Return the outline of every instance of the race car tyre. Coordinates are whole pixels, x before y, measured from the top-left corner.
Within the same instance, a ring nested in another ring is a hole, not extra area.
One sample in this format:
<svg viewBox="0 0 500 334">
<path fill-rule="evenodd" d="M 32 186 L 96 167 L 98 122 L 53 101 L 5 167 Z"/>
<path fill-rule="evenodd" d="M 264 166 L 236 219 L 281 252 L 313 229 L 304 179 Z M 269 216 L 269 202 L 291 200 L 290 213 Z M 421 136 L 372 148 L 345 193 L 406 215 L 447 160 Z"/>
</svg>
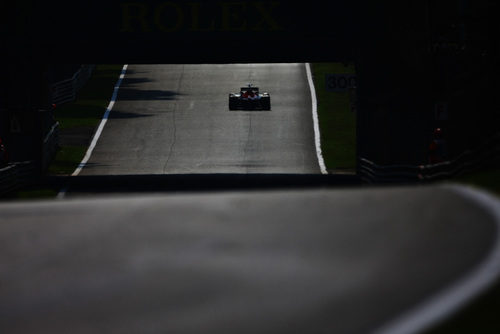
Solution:
<svg viewBox="0 0 500 334">
<path fill-rule="evenodd" d="M 263 98 L 261 102 L 261 105 L 263 110 L 270 110 L 271 108 L 270 101 L 270 97 L 266 98 Z"/>
<path fill-rule="evenodd" d="M 229 101 L 229 110 L 235 110 L 237 109 L 236 105 L 236 101 L 232 98 L 230 96 Z"/>
</svg>

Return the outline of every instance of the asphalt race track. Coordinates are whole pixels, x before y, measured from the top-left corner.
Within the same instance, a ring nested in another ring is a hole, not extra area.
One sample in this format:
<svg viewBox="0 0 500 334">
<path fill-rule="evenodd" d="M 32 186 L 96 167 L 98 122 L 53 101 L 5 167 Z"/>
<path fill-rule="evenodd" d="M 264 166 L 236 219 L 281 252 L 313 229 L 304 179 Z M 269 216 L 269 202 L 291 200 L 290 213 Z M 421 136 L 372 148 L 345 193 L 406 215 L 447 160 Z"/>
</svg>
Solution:
<svg viewBox="0 0 500 334">
<path fill-rule="evenodd" d="M 496 240 L 497 230 L 493 217 L 475 202 L 448 187 L 422 187 L 336 190 L 265 191 L 131 196 L 24 203 L 0 203 L 0 332 L 5 333 L 367 333 L 379 328 L 466 275 L 486 257 Z"/>
<path fill-rule="evenodd" d="M 196 173 L 320 173 L 315 151 L 310 92 L 304 64 L 289 64 L 169 65 L 129 65 L 115 104 L 99 141 L 81 175 L 179 174 Z M 271 94 L 272 111 L 228 111 L 228 94 L 249 83 Z"/>
</svg>

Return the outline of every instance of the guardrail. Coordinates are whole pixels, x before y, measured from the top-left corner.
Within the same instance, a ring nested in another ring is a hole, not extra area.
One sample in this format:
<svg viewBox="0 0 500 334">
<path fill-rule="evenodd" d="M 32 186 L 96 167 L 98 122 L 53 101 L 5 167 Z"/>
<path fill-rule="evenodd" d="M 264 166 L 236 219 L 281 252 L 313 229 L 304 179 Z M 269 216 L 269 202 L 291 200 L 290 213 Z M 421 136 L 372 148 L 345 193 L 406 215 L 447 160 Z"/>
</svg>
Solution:
<svg viewBox="0 0 500 334">
<path fill-rule="evenodd" d="M 47 129 L 44 135 L 41 150 L 41 161 L 32 161 L 16 162 L 10 163 L 6 166 L 0 168 L 0 196 L 8 194 L 16 190 L 31 184 L 35 183 L 40 176 L 40 173 L 46 171 L 52 159 L 55 155 L 58 148 L 59 134 L 59 123 L 55 122 Z"/>
<path fill-rule="evenodd" d="M 473 149 L 467 150 L 452 160 L 435 164 L 421 165 L 379 165 L 365 158 L 360 158 L 358 162 L 358 172 L 361 180 L 366 183 L 403 183 L 426 182 L 440 180 L 460 175 L 482 167 L 500 162 L 500 133 L 497 133 Z"/>
<path fill-rule="evenodd" d="M 362 181 L 366 183 L 396 183 L 417 182 L 422 179 L 418 177 L 420 169 L 420 166 L 404 165 L 379 165 L 365 158 L 360 158 L 358 164 L 358 173 Z"/>
<path fill-rule="evenodd" d="M 36 166 L 35 162 L 31 161 L 26 161 L 24 162 L 20 162 L 12 163 L 3 168 L 0 169 L 0 196 L 5 195 L 34 182 L 34 180 L 36 173 Z"/>
<path fill-rule="evenodd" d="M 52 99 L 53 103 L 57 104 L 61 104 L 72 101 L 76 99 L 76 94 L 78 90 L 82 88 L 89 78 L 95 66 L 93 65 L 82 65 L 81 67 L 71 78 L 57 82 L 51 86 L 52 94 Z"/>
<path fill-rule="evenodd" d="M 16 167 L 15 165 L 9 165 L 5 167 L 0 169 L 0 195 L 6 194 L 15 190 L 17 185 L 16 182 L 17 180 L 15 171 Z"/>
</svg>

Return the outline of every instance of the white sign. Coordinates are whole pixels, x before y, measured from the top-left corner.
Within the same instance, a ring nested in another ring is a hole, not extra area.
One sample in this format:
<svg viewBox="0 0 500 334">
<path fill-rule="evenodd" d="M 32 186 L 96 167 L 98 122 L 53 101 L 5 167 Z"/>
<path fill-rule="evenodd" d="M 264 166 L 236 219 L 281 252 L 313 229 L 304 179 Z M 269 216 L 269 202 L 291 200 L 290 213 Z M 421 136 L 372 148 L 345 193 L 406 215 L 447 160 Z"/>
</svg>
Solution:
<svg viewBox="0 0 500 334">
<path fill-rule="evenodd" d="M 345 92 L 352 88 L 356 87 L 356 74 L 326 74 L 325 77 L 326 81 L 325 85 L 326 91 L 331 92 Z"/>
</svg>

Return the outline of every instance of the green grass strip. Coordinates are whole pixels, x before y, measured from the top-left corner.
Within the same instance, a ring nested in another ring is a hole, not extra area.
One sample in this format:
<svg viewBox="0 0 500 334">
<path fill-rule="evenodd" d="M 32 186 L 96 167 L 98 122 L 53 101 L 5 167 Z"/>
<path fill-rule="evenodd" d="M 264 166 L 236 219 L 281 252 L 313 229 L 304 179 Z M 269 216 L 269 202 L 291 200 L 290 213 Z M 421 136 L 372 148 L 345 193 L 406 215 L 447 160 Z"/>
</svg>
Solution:
<svg viewBox="0 0 500 334">
<path fill-rule="evenodd" d="M 82 159 L 87 149 L 87 146 L 62 146 L 58 152 L 54 161 L 50 164 L 48 172 L 52 175 L 62 175 L 60 174 L 68 175 L 72 174 L 75 169 L 78 165 Z"/>
<path fill-rule="evenodd" d="M 338 74 L 355 73 L 354 66 L 350 65 L 345 66 L 340 63 L 312 63 L 311 67 L 318 103 L 318 115 L 321 137 L 321 145 L 323 157 L 327 168 L 329 172 L 348 171 L 354 171 L 356 167 L 356 115 L 350 109 L 350 103 L 349 92 L 327 92 L 325 74 Z"/>
<path fill-rule="evenodd" d="M 81 161 L 90 143 L 93 132 L 99 123 L 108 105 L 113 92 L 114 86 L 121 72 L 122 65 L 97 65 L 90 79 L 86 84 L 79 92 L 77 98 L 74 102 L 68 103 L 57 107 L 55 116 L 60 125 L 61 137 L 61 147 L 49 168 L 50 175 L 68 175 L 72 173 Z M 75 137 L 69 145 L 64 137 L 71 137 Z"/>
</svg>

